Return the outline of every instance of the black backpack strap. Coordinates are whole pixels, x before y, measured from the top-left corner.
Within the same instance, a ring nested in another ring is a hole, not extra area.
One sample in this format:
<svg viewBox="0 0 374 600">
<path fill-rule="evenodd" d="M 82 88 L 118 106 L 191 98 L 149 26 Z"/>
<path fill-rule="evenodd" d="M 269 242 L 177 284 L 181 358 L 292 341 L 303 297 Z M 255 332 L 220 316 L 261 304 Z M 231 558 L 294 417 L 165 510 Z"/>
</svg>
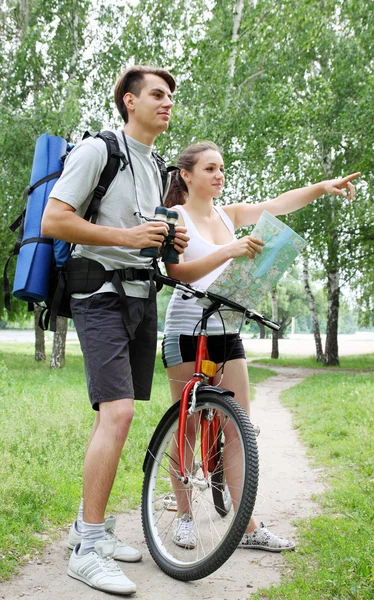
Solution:
<svg viewBox="0 0 374 600">
<path fill-rule="evenodd" d="M 149 270 L 142 269 L 140 270 L 127 268 L 122 270 L 109 271 L 111 276 L 110 280 L 119 295 L 120 301 L 120 309 L 122 318 L 131 340 L 135 340 L 135 331 L 130 317 L 126 294 L 121 282 L 123 280 L 131 281 L 136 279 L 145 280 L 150 279 L 150 284 L 148 301 L 156 301 L 156 287 L 154 281 L 154 273 L 153 269 Z M 134 278 L 133 280 L 130 274 L 132 270 L 134 273 Z M 126 276 L 122 279 L 124 273 Z"/>
<path fill-rule="evenodd" d="M 100 138 L 105 142 L 107 149 L 107 162 L 102 172 L 97 186 L 94 191 L 92 200 L 84 216 L 84 219 L 89 220 L 93 223 L 96 223 L 100 202 L 117 174 L 121 164 L 122 163 L 121 171 L 125 169 L 128 163 L 128 162 L 124 154 L 120 151 L 118 139 L 115 133 L 110 131 L 106 131 L 95 133 L 91 133 L 86 131 L 83 137 L 84 140 L 88 137 Z"/>
<path fill-rule="evenodd" d="M 114 272 L 111 281 L 119 296 L 120 302 L 120 309 L 122 318 L 131 340 L 135 340 L 135 334 L 133 326 L 131 320 L 129 312 L 127 300 L 125 291 L 122 285 L 120 277 L 116 270 Z"/>
<path fill-rule="evenodd" d="M 100 138 L 105 142 L 107 150 L 107 162 L 101 174 L 98 184 L 93 192 L 93 196 L 84 216 L 84 219 L 96 224 L 100 203 L 117 174 L 119 169 L 124 170 L 128 163 L 126 157 L 120 150 L 118 139 L 115 133 L 110 131 L 106 131 L 93 133 L 86 131 L 82 138 L 85 139 L 89 137 Z M 60 272 L 57 285 L 52 299 L 51 306 L 44 316 L 44 320 L 41 324 L 42 328 L 47 329 L 50 324 L 51 331 L 56 331 L 57 317 L 60 305 L 68 286 L 67 281 L 66 265 Z M 133 337 L 130 324 L 129 331 L 131 337 Z M 71 255 L 75 245 L 73 244 L 70 250 Z"/>
<path fill-rule="evenodd" d="M 155 161 L 160 173 L 162 184 L 162 194 L 160 199 L 162 205 L 170 185 L 170 180 L 169 171 L 164 160 L 160 155 L 155 152 L 152 152 L 152 156 Z"/>
<path fill-rule="evenodd" d="M 61 269 L 58 276 L 57 284 L 52 300 L 50 308 L 40 315 L 39 325 L 45 332 L 50 324 L 50 331 L 57 332 L 57 322 L 58 310 L 60 306 L 61 301 L 65 291 L 66 282 L 64 269 Z"/>
</svg>

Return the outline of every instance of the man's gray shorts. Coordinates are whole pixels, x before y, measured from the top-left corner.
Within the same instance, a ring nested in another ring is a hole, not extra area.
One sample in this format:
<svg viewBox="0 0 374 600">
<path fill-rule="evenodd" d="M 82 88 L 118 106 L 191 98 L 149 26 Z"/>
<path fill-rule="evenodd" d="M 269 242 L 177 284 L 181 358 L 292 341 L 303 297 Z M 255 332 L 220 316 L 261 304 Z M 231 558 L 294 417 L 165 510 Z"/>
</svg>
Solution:
<svg viewBox="0 0 374 600">
<path fill-rule="evenodd" d="M 128 308 L 136 339 L 131 341 L 122 319 L 118 293 L 99 293 L 84 299 L 71 298 L 71 310 L 84 358 L 88 391 L 93 410 L 99 410 L 99 403 L 127 398 L 134 398 L 140 400 L 149 400 L 151 390 L 157 343 L 157 310 L 156 301 L 141 298 L 127 297 Z"/>
</svg>

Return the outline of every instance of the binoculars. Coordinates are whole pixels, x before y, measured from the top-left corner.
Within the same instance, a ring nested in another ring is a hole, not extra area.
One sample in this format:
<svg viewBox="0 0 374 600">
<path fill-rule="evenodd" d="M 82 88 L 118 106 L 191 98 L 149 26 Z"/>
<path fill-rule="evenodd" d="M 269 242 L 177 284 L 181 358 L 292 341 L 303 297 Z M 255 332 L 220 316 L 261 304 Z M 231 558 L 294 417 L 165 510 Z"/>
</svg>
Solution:
<svg viewBox="0 0 374 600">
<path fill-rule="evenodd" d="M 163 206 L 156 207 L 154 218 L 151 220 L 164 222 L 168 224 L 169 228 L 168 235 L 166 236 L 159 253 L 159 248 L 155 247 L 142 248 L 139 255 L 152 258 L 157 258 L 161 256 L 163 262 L 167 264 L 179 264 L 179 253 L 175 250 L 174 245 L 175 225 L 179 216 L 177 211 L 170 210 Z"/>
</svg>

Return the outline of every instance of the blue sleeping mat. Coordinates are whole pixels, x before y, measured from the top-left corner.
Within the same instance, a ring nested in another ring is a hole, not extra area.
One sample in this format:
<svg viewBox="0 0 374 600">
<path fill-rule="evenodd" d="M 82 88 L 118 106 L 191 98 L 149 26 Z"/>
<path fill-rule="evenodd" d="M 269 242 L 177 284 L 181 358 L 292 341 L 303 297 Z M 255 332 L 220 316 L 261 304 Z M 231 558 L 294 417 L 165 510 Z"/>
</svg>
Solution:
<svg viewBox="0 0 374 600">
<path fill-rule="evenodd" d="M 45 236 L 41 236 L 41 220 L 50 192 L 58 177 L 56 177 L 36 187 L 29 195 L 25 217 L 23 243 L 20 249 L 17 263 L 13 289 L 13 296 L 28 302 L 38 302 L 47 300 L 49 276 L 53 253 L 53 239 L 48 243 L 37 241 L 25 243 L 29 238 L 40 238 L 49 241 Z M 59 136 L 51 136 L 46 133 L 38 138 L 36 143 L 30 183 L 31 187 L 43 178 L 61 170 L 62 166 L 61 158 L 67 153 L 67 141 Z"/>
</svg>

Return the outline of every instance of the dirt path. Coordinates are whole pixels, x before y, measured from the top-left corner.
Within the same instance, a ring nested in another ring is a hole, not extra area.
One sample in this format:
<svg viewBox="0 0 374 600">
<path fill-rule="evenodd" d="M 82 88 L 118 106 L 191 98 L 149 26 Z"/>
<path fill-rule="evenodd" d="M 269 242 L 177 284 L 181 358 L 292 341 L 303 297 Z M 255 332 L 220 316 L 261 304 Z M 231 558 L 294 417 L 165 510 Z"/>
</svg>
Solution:
<svg viewBox="0 0 374 600">
<path fill-rule="evenodd" d="M 279 402 L 280 393 L 300 382 L 309 372 L 302 370 L 291 370 L 279 368 L 279 373 L 256 387 L 256 398 L 252 405 L 252 420 L 261 426 L 261 434 L 258 440 L 260 455 L 260 483 L 255 515 L 258 521 L 262 521 L 276 533 L 296 540 L 294 521 L 312 514 L 317 508 L 311 500 L 312 495 L 323 491 L 320 473 L 311 467 L 305 455 L 305 451 L 292 427 L 290 414 Z M 125 566 L 125 572 L 137 585 L 138 590 L 135 597 L 141 600 L 164 600 L 171 597 L 180 600 L 244 600 L 260 587 L 268 587 L 279 582 L 284 561 L 282 555 L 253 550 L 237 550 L 226 564 L 208 578 L 196 582 L 182 583 L 169 578 L 155 565 L 148 552 L 143 538 L 139 511 L 117 517 L 117 533 L 143 550 L 143 562 Z M 26 599 L 37 600 L 103 600 L 107 597 L 116 597 L 92 589 L 85 585 L 68 577 L 66 573 L 68 556 L 65 531 L 58 542 L 48 549 L 42 559 L 25 566 L 20 574 L 11 581 L 0 584 L 0 598 L 6 600 Z"/>
</svg>

